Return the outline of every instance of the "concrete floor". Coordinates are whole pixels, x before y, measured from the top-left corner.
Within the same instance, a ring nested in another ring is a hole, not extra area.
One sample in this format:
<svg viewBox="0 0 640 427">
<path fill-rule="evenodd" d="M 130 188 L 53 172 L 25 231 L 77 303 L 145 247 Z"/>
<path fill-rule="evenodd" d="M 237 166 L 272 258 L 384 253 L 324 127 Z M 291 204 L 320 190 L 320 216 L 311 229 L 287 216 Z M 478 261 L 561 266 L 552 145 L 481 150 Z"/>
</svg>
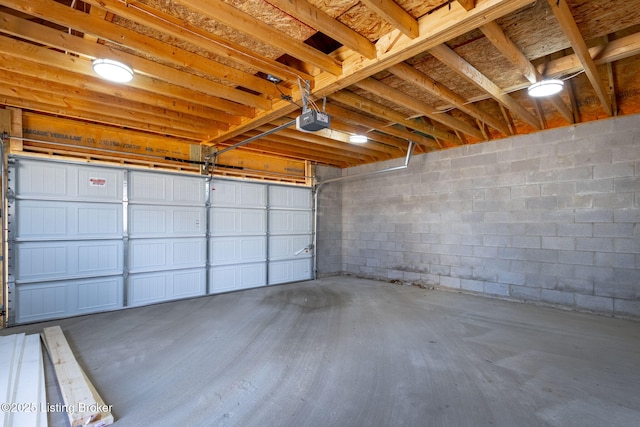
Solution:
<svg viewBox="0 0 640 427">
<path fill-rule="evenodd" d="M 112 404 L 117 426 L 509 426 L 640 426 L 640 322 L 610 318 L 387 283 L 340 277 L 194 299 L 2 330 L 0 334 L 41 331 L 42 327 L 60 324 L 81 364 L 107 404 Z M 47 359 L 48 402 L 62 402 Z M 52 426 L 67 426 L 66 415 L 53 413 L 49 420 Z"/>
</svg>

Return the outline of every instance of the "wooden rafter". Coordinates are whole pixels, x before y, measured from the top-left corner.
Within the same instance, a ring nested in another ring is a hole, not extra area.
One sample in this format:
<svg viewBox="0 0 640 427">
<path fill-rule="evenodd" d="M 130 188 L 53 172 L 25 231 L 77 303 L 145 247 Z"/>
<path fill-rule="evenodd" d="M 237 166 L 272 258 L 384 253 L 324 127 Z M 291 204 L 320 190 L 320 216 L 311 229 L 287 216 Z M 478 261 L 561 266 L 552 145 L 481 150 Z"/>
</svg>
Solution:
<svg viewBox="0 0 640 427">
<path fill-rule="evenodd" d="M 475 6 L 476 1 L 474 0 L 457 0 L 457 1 L 464 9 L 468 11 L 474 8 Z"/>
<path fill-rule="evenodd" d="M 590 54 L 586 44 L 574 19 L 572 12 L 565 0 L 548 0 L 549 4 L 566 36 L 569 40 L 573 49 L 583 66 L 586 74 L 600 101 L 607 114 L 613 116 L 613 110 L 605 87 L 598 72 L 596 64 Z"/>
<path fill-rule="evenodd" d="M 389 68 L 389 71 L 398 77 L 419 87 L 425 90 L 444 101 L 450 103 L 458 109 L 483 122 L 488 124 L 508 136 L 509 131 L 506 125 L 489 114 L 472 104 L 468 103 L 468 101 L 434 80 L 428 76 L 405 63 L 400 63 Z"/>
<path fill-rule="evenodd" d="M 103 96 L 118 98 L 129 98 L 148 106 L 152 109 L 156 107 L 179 113 L 193 115 L 204 121 L 211 120 L 231 124 L 240 124 L 240 117 L 223 112 L 209 107 L 192 104 L 174 98 L 169 95 L 155 94 L 146 91 L 135 89 L 128 89 L 123 92 L 120 87 L 109 84 L 101 80 L 85 78 L 79 79 L 76 74 L 64 72 L 63 70 L 40 63 L 36 63 L 0 53 L 0 68 L 28 78 L 37 78 L 45 84 L 62 84 L 69 87 L 74 87 L 80 90 L 90 90 L 98 100 Z"/>
<path fill-rule="evenodd" d="M 372 78 L 368 78 L 358 82 L 355 86 L 368 91 L 376 95 L 384 98 L 392 102 L 399 103 L 410 109 L 446 126 L 458 130 L 476 138 L 482 140 L 484 135 L 476 128 L 465 122 L 440 111 L 435 108 L 404 93 Z M 446 135 L 432 135 L 446 139 Z"/>
<path fill-rule="evenodd" d="M 105 114 L 109 113 L 115 117 L 130 118 L 136 116 L 140 119 L 163 126 L 173 126 L 177 129 L 187 130 L 193 132 L 196 128 L 202 133 L 229 129 L 230 124 L 217 121 L 207 121 L 200 117 L 153 106 L 129 99 L 107 95 L 103 95 L 83 89 L 37 78 L 15 73 L 0 69 L 0 82 L 12 88 L 20 88 L 54 96 L 54 99 L 62 99 L 68 107 L 75 103 L 78 109 L 82 105 L 85 109 L 91 107 L 92 111 L 101 112 Z M 60 93 L 65 93 L 66 97 L 60 98 Z"/>
<path fill-rule="evenodd" d="M 609 41 L 606 45 L 601 44 L 590 48 L 589 53 L 596 65 L 602 65 L 634 56 L 640 54 L 640 33 L 636 33 L 618 39 Z M 577 54 L 573 54 L 552 60 L 545 64 L 545 69 L 549 76 L 558 76 L 580 72 L 584 69 L 580 59 Z"/>
<path fill-rule="evenodd" d="M 540 2 L 533 0 L 440 0 L 413 3 L 394 0 L 375 0 L 341 3 L 312 0 L 259 0 L 251 3 L 226 0 L 87 0 L 80 2 L 56 0 L 0 0 L 0 107 L 21 109 L 43 117 L 54 117 L 94 129 L 109 128 L 111 132 L 128 132 L 126 138 L 149 137 L 190 147 L 185 159 L 201 150 L 193 142 L 222 148 L 298 117 L 304 92 L 297 83 L 309 80 L 311 104 L 328 100 L 331 128 L 310 134 L 290 129 L 259 139 L 227 156 L 229 167 L 224 173 L 240 176 L 243 156 L 266 154 L 344 167 L 400 157 L 406 153 L 407 140 L 417 141 L 416 153 L 516 134 L 602 117 L 601 99 L 590 90 L 573 93 L 570 86 L 585 88 L 589 66 L 583 56 L 590 56 L 614 115 L 638 112 L 638 85 L 633 76 L 640 52 L 640 0 L 632 0 L 617 8 L 604 0 Z M 97 56 L 119 60 L 135 69 L 134 81 L 122 84 L 103 81 L 91 70 L 91 60 Z M 562 2 L 574 7 L 577 36 L 591 48 L 575 54 L 548 8 L 563 6 Z M 543 77 L 565 79 L 563 95 L 539 100 L 527 97 L 523 89 Z M 51 155 L 51 151 L 89 159 L 96 147 L 62 148 L 35 142 L 25 150 Z M 352 147 L 347 138 L 352 134 L 368 134 L 369 143 Z M 443 66 L 435 57 L 442 47 L 452 53 Z M 69 141 L 51 139 L 50 144 L 65 144 Z M 552 17 L 536 22 L 542 12 Z M 478 38 L 478 28 L 486 35 Z"/>
<path fill-rule="evenodd" d="M 506 93 L 487 77 L 461 57 L 446 45 L 440 45 L 429 50 L 432 55 L 472 83 L 489 94 L 490 96 L 510 110 L 525 122 L 537 129 L 541 129 L 539 121 L 536 117 Z"/>
<path fill-rule="evenodd" d="M 397 111 L 346 90 L 334 93 L 329 98 L 358 110 L 367 112 L 383 120 L 387 120 L 393 122 L 422 133 L 431 135 L 438 132 L 434 126 L 426 124 L 416 119 L 408 119 L 403 115 Z M 461 141 L 455 141 L 452 134 L 451 138 L 447 138 L 447 141 L 459 143 Z"/>
<path fill-rule="evenodd" d="M 183 49 L 172 47 L 160 41 L 106 21 L 97 17 L 73 9 L 51 0 L 0 0 L 0 4 L 8 6 L 56 23 L 65 27 L 73 28 L 84 33 L 92 34 L 98 37 L 165 60 L 182 67 L 187 67 L 255 90 L 261 93 L 275 91 L 271 94 L 278 97 L 277 92 L 270 83 L 264 80 L 187 51 Z M 269 109 L 271 105 L 269 100 L 222 84 L 217 84 L 219 97 L 263 109 Z"/>
<path fill-rule="evenodd" d="M 348 117 L 352 117 L 357 123 L 362 124 L 383 133 L 407 140 L 411 140 L 427 148 L 441 148 L 436 141 L 421 134 L 412 132 L 412 131 L 395 127 L 393 122 L 383 121 L 359 115 L 357 113 L 329 103 L 327 106 L 327 111 L 331 114 L 336 115 L 348 120 Z M 452 138 L 447 134 L 443 132 L 444 135 L 449 139 L 453 139 L 457 140 L 457 138 Z M 438 134 L 441 132 L 432 132 Z"/>
<path fill-rule="evenodd" d="M 252 115 L 253 111 L 246 108 L 238 110 L 241 106 L 219 98 L 220 91 L 228 91 L 232 89 L 201 77 L 179 71 L 173 68 L 133 55 L 116 51 L 105 46 L 85 39 L 69 35 L 50 28 L 16 18 L 4 13 L 0 12 L 0 32 L 8 34 L 38 43 L 47 44 L 51 47 L 81 55 L 74 61 L 79 65 L 73 69 L 88 76 L 95 77 L 88 61 L 83 61 L 82 58 L 93 58 L 106 57 L 126 63 L 143 74 L 171 84 L 175 89 L 179 86 L 192 91 L 202 92 L 216 98 L 211 98 L 206 102 L 211 106 L 217 106 L 222 110 L 231 111 L 241 115 L 245 114 Z M 61 64 L 66 67 L 70 61 L 67 55 L 58 54 L 54 51 L 43 48 L 39 49 L 29 48 L 29 54 L 24 59 L 37 59 L 44 56 L 44 62 L 52 65 Z M 157 90 L 142 84 L 151 82 L 148 78 L 136 79 L 128 86 L 148 90 Z M 21 42 L 8 40 L 4 49 L 0 47 L 0 51 L 9 52 L 21 44 L 27 49 L 27 45 Z M 256 98 L 264 109 L 271 104 L 268 100 Z M 190 100 L 192 95 L 187 95 L 186 99 Z M 34 55 L 30 52 L 40 52 Z"/>
<path fill-rule="evenodd" d="M 255 52 L 245 47 L 222 38 L 187 23 L 173 16 L 135 0 L 128 0 L 126 4 L 119 0 L 87 0 L 84 2 L 95 6 L 90 10 L 107 11 L 137 23 L 164 33 L 206 49 L 212 53 L 240 64 L 255 68 L 279 77 L 285 80 L 297 81 L 298 76 L 311 81 L 312 77 L 303 72 L 271 59 L 263 56 L 256 56 Z"/>
<path fill-rule="evenodd" d="M 73 73 L 83 76 L 80 80 L 89 79 L 100 80 L 93 72 L 90 59 L 67 55 L 39 46 L 3 37 L 0 46 L 0 52 L 9 55 L 45 66 L 52 66 L 62 71 Z M 140 89 L 153 93 L 164 94 L 176 98 L 215 108 L 242 116 L 249 117 L 254 114 L 254 110 L 246 105 L 229 101 L 198 91 L 192 90 L 163 81 L 142 75 L 138 75 L 127 87 L 124 92 L 130 88 Z"/>
<path fill-rule="evenodd" d="M 491 22 L 479 27 L 483 33 L 490 41 L 532 84 L 543 79 L 543 77 L 529 60 L 525 56 L 522 52 L 504 32 L 496 22 Z M 562 100 L 558 94 L 549 98 L 549 100 L 552 104 L 563 116 L 569 123 L 574 123 L 573 116 L 571 111 Z"/>
<path fill-rule="evenodd" d="M 197 0 L 177 0 L 175 1 L 216 21 L 224 24 L 238 31 L 257 37 L 289 54 L 294 57 L 309 63 L 336 76 L 341 74 L 342 68 L 339 62 L 327 55 L 279 31 L 259 20 L 237 9 L 221 0 L 211 0 L 204 2 Z"/>
<path fill-rule="evenodd" d="M 454 37 L 460 36 L 476 28 L 490 20 L 495 20 L 536 1 L 534 0 L 487 0 L 476 5 L 474 9 L 467 11 L 457 3 L 452 3 L 451 11 L 441 8 L 419 19 L 419 37 L 411 38 L 396 30 L 381 38 L 376 44 L 379 56 L 370 60 L 358 55 L 351 55 L 342 62 L 343 71 L 339 77 L 326 73 L 322 73 L 315 77 L 314 96 L 322 97 L 344 88 L 400 62 L 404 61 Z M 255 118 L 244 122 L 210 141 L 202 141 L 207 144 L 215 144 L 245 132 L 294 110 L 288 102 L 274 100 L 273 109 L 268 112 L 258 112 Z"/>
<path fill-rule="evenodd" d="M 365 5 L 374 11 L 384 19 L 392 24 L 408 37 L 415 38 L 419 35 L 419 28 L 417 20 L 402 8 L 393 0 L 361 0 Z"/>
<path fill-rule="evenodd" d="M 98 123 L 119 126 L 162 135 L 168 135 L 185 139 L 198 140 L 204 137 L 202 134 L 185 131 L 180 131 L 171 127 L 161 126 L 142 121 L 115 117 L 109 114 L 107 115 L 98 113 L 92 110 L 85 111 L 67 105 L 57 97 L 48 94 L 31 91 L 12 89 L 0 86 L 0 103 L 11 106 L 45 113 L 54 114 L 64 117 L 90 121 Z"/>
<path fill-rule="evenodd" d="M 269 0 L 269 3 L 279 8 L 288 14 L 331 37 L 336 40 L 367 58 L 372 59 L 376 57 L 376 49 L 374 44 L 365 37 L 338 21 L 305 0 Z"/>
</svg>

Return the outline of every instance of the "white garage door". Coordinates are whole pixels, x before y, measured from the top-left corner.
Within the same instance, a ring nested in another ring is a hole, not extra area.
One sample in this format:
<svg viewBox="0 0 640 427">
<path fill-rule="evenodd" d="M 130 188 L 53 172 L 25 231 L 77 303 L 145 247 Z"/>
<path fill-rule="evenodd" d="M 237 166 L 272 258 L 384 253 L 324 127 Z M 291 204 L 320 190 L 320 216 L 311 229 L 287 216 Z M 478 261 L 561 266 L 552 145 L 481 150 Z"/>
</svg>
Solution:
<svg viewBox="0 0 640 427">
<path fill-rule="evenodd" d="M 201 295 L 309 279 L 313 278 L 311 245 L 313 237 L 311 189 L 292 186 L 215 179 L 210 190 L 204 177 L 37 160 L 18 157 L 10 159 L 9 213 L 12 219 L 9 226 L 10 238 L 8 321 L 10 325 L 72 316 Z"/>
</svg>

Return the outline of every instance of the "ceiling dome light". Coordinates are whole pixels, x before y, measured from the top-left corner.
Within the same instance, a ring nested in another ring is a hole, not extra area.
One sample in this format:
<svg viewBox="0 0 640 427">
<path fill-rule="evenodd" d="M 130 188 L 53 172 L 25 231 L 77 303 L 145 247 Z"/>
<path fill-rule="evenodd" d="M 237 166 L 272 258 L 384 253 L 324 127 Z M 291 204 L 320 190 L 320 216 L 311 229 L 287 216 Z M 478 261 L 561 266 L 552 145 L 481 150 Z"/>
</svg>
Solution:
<svg viewBox="0 0 640 427">
<path fill-rule="evenodd" d="M 92 68 L 98 75 L 107 80 L 119 83 L 125 83 L 132 80 L 134 73 L 132 69 L 126 65 L 120 62 L 108 59 L 97 58 L 93 62 Z"/>
<path fill-rule="evenodd" d="M 533 97 L 544 97 L 553 95 L 559 93 L 563 88 L 564 83 L 562 80 L 554 79 L 549 79 L 547 80 L 542 80 L 529 86 L 528 90 L 528 94 Z"/>
<path fill-rule="evenodd" d="M 366 143 L 368 140 L 367 136 L 363 135 L 351 135 L 349 136 L 349 140 L 351 143 L 355 143 L 359 144 Z"/>
</svg>

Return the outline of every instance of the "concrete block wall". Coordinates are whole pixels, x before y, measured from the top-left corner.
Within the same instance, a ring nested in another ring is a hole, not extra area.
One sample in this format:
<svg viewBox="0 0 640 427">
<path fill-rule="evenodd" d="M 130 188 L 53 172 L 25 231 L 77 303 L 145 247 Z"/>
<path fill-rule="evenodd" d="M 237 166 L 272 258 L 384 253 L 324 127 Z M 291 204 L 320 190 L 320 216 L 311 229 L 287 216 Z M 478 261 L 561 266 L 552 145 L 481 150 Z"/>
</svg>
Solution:
<svg viewBox="0 0 640 427">
<path fill-rule="evenodd" d="M 434 285 L 512 299 L 540 302 L 609 314 L 640 316 L 640 115 L 605 120 L 414 156 L 407 170 L 342 181 L 341 186 L 341 272 L 360 276 Z M 355 174 L 401 164 L 402 159 L 344 170 L 342 175 Z M 337 201 L 322 199 L 320 209 L 328 219 L 329 203 L 337 206 Z M 333 259 L 321 273 L 336 272 Z M 321 223 L 318 232 L 321 237 L 326 231 Z M 329 230 L 338 233 L 338 227 L 332 224 Z"/>
</svg>

